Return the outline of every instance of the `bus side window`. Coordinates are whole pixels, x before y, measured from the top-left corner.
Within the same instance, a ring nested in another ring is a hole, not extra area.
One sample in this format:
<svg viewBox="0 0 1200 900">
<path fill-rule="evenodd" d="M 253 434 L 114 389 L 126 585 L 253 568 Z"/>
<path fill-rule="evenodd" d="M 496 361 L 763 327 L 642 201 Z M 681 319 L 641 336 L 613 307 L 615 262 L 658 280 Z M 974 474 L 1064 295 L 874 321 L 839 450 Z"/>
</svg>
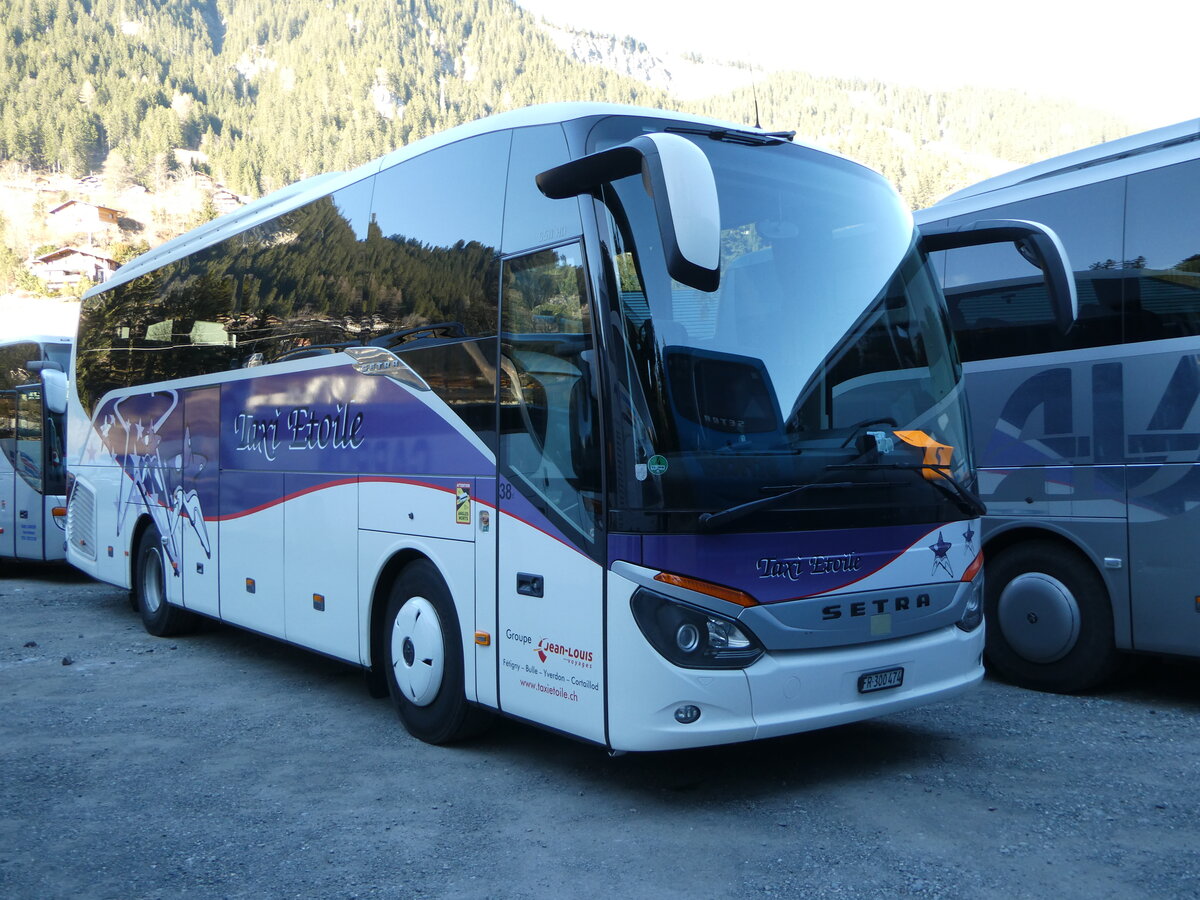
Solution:
<svg viewBox="0 0 1200 900">
<path fill-rule="evenodd" d="M 496 448 L 495 419 L 498 258 L 503 215 L 505 182 L 511 137 L 509 132 L 499 132 L 468 139 L 384 169 L 376 176 L 367 241 L 367 276 L 373 309 L 371 341 L 397 353 L 486 445 Z"/>
<path fill-rule="evenodd" d="M 15 419 L 16 403 L 15 390 L 0 390 L 0 452 L 8 461 L 10 465 L 15 465 Z"/>
<path fill-rule="evenodd" d="M 1128 342 L 1200 335 L 1200 220 L 1195 212 L 1200 206 L 1200 159 L 1128 176 L 1125 245 L 1126 269 L 1125 290 Z"/>
<path fill-rule="evenodd" d="M 952 225 L 997 218 L 1026 219 L 1046 224 L 1057 232 L 1074 267 L 1079 300 L 1079 320 L 1066 336 L 1057 329 L 1041 271 L 1024 260 L 1011 245 L 989 245 L 946 252 L 944 290 L 953 311 L 962 360 L 971 361 L 1122 343 L 1122 297 L 1120 285 L 1122 248 L 1121 218 L 1123 178 L 987 210 L 950 220 Z"/>
<path fill-rule="evenodd" d="M 538 174 L 568 161 L 570 157 L 562 126 L 555 124 L 514 130 L 505 202 L 503 242 L 503 253 L 510 254 L 575 238 L 582 232 L 578 200 L 550 200 L 537 188 L 535 179 Z"/>
<path fill-rule="evenodd" d="M 42 491 L 43 465 L 43 455 L 42 398 L 40 385 L 17 388 L 16 421 L 16 471 L 23 479 L 38 491 Z"/>
<path fill-rule="evenodd" d="M 569 525 L 589 542 L 595 539 L 599 513 L 601 448 L 598 427 L 596 362 L 580 246 L 576 244 L 505 261 L 503 273 L 501 305 L 500 472 L 552 519 Z"/>
<path fill-rule="evenodd" d="M 220 301 L 213 311 L 197 309 L 191 332 L 191 343 L 227 344 L 234 348 L 229 368 L 245 368 L 282 359 L 335 353 L 341 344 L 358 341 L 364 321 L 369 321 L 364 263 L 373 179 L 367 177 L 227 240 L 198 258 L 202 264 L 196 275 L 207 280 L 207 294 Z"/>
</svg>

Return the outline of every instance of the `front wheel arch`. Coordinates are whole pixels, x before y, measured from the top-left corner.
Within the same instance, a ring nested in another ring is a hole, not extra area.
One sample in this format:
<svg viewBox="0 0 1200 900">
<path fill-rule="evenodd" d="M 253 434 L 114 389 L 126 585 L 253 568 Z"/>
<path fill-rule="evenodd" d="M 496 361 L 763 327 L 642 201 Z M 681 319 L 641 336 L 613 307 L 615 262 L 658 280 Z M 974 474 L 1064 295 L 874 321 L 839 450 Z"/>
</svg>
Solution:
<svg viewBox="0 0 1200 900">
<path fill-rule="evenodd" d="M 386 588 L 384 611 L 372 633 L 372 646 L 377 648 L 373 668 L 381 671 L 397 714 L 411 735 L 429 743 L 440 744 L 466 739 L 481 733 L 491 722 L 492 714 L 466 699 L 461 626 L 452 596 L 445 580 L 432 562 L 419 554 L 400 567 Z M 422 659 L 432 664 L 434 684 L 420 683 L 406 675 L 406 670 L 421 665 Z M 422 615 L 413 614 L 416 608 Z"/>
<path fill-rule="evenodd" d="M 990 669 L 1012 683 L 1037 690 L 1073 694 L 1099 687 L 1117 673 L 1122 657 L 1116 647 L 1113 603 L 1104 580 L 1092 561 L 1069 541 L 1040 533 L 987 546 L 985 553 L 985 617 L 987 621 L 986 655 Z"/>
</svg>

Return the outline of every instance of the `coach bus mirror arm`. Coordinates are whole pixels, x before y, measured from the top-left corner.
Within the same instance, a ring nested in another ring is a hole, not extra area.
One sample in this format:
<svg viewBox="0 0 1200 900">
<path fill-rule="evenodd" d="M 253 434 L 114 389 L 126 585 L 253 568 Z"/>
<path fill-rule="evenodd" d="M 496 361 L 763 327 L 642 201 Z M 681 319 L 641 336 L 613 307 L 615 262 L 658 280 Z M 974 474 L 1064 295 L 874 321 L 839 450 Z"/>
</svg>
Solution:
<svg viewBox="0 0 1200 900">
<path fill-rule="evenodd" d="M 949 227 L 932 225 L 920 226 L 920 246 L 927 253 L 997 243 L 1012 242 L 1023 257 L 1043 271 L 1058 328 L 1063 333 L 1068 331 L 1078 317 L 1078 302 L 1075 283 L 1069 260 L 1060 240 L 1052 229 L 1039 223 L 1022 220 L 997 219 L 977 221 L 969 224 Z"/>
<path fill-rule="evenodd" d="M 45 407 L 51 412 L 57 414 L 65 414 L 67 406 L 67 379 L 65 373 L 54 363 L 55 368 L 43 367 L 40 374 L 42 384 Z"/>
<path fill-rule="evenodd" d="M 704 292 L 716 292 L 720 282 L 720 214 L 715 178 L 707 157 L 695 144 L 677 134 L 654 133 L 639 136 L 624 144 L 588 155 L 545 171 L 536 176 L 536 183 L 542 194 L 554 200 L 597 193 L 604 184 L 639 174 L 653 202 L 668 272 L 675 281 Z"/>
</svg>

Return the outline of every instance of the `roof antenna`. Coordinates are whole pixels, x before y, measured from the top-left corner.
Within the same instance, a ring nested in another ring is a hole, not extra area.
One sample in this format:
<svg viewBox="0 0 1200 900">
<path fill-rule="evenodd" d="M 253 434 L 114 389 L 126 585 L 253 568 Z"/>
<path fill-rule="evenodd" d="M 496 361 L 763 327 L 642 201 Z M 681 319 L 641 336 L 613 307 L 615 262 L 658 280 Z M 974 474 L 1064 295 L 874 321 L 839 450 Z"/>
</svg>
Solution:
<svg viewBox="0 0 1200 900">
<path fill-rule="evenodd" d="M 751 64 L 751 84 L 755 115 L 755 125 L 754 127 L 761 130 L 758 102 L 757 99 L 755 78 L 753 72 L 753 64 Z"/>
</svg>

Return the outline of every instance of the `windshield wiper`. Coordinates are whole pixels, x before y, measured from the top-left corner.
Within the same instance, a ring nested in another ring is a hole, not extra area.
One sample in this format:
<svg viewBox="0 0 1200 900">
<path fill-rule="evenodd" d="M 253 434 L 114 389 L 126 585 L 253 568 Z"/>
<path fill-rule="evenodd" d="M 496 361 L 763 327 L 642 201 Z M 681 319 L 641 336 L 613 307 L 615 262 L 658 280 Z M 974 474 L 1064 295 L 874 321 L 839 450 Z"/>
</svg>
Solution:
<svg viewBox="0 0 1200 900">
<path fill-rule="evenodd" d="M 716 528 L 721 524 L 737 520 L 757 510 L 771 507 L 813 488 L 844 488 L 862 486 L 854 482 L 813 482 L 771 496 L 737 505 L 714 513 L 703 513 L 699 518 L 699 525 L 706 530 Z"/>
<path fill-rule="evenodd" d="M 897 463 L 858 463 L 836 464 L 826 466 L 826 470 L 898 470 L 922 473 L 927 469 L 935 472 L 941 477 L 930 479 L 922 479 L 949 497 L 962 511 L 975 516 L 982 516 L 986 514 L 986 505 L 980 497 L 952 475 L 948 466 L 928 463 Z"/>
</svg>

